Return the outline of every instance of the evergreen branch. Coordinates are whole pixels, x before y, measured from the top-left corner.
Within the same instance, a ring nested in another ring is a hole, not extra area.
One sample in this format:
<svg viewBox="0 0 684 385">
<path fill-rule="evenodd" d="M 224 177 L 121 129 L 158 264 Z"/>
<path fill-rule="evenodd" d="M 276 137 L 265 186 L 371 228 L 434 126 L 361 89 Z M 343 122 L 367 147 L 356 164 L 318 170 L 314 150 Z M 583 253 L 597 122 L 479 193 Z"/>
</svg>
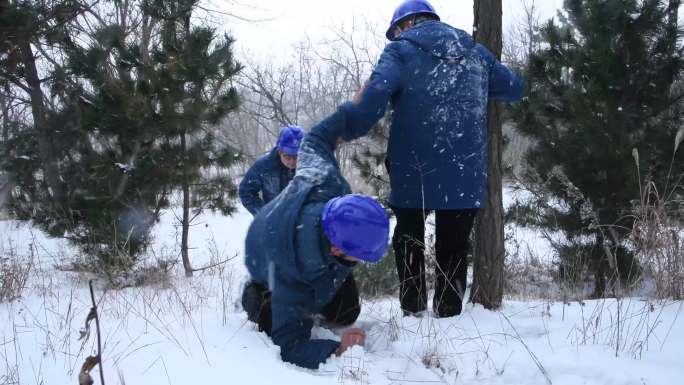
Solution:
<svg viewBox="0 0 684 385">
<path fill-rule="evenodd" d="M 148 3 L 146 1 L 143 5 L 143 11 L 155 18 L 170 22 L 176 21 L 181 18 L 192 12 L 192 9 L 200 6 L 196 6 L 195 1 L 191 1 L 189 5 L 173 12 L 171 12 L 167 15 L 162 14 L 162 12 L 156 9 Z"/>
<path fill-rule="evenodd" d="M 30 93 L 31 91 L 30 87 L 22 83 L 21 79 L 5 71 L 0 69 L 0 77 L 3 77 L 14 85 L 20 88 L 25 91 L 25 92 Z"/>
<path fill-rule="evenodd" d="M 653 116 L 655 117 L 668 110 L 673 106 L 677 104 L 683 99 L 684 99 L 684 92 L 683 92 L 675 96 L 671 99 L 669 103 L 665 103 L 664 105 L 661 105 L 659 109 L 654 109 L 653 112 Z"/>
<path fill-rule="evenodd" d="M 57 63 L 57 61 L 49 55 L 48 54 L 45 50 L 40 44 L 35 44 L 36 48 L 43 56 L 46 60 L 53 64 L 54 67 L 61 69 L 63 68 L 61 64 Z M 45 80 L 44 78 L 41 82 Z"/>
<path fill-rule="evenodd" d="M 65 25 L 75 19 L 83 13 L 89 11 L 98 4 L 101 0 L 95 0 L 92 4 L 86 5 L 76 2 L 80 6 L 79 10 L 63 20 L 60 21 L 54 25 L 49 27 L 41 32 L 43 34 L 47 34 Z M 43 21 L 39 21 L 39 24 L 48 24 L 48 21 L 57 17 L 55 13 L 45 14 Z"/>
<path fill-rule="evenodd" d="M 217 80 L 218 84 L 213 84 L 213 91 L 210 96 L 207 100 L 208 104 L 214 104 L 215 101 L 224 85 L 229 78 L 229 76 L 222 76 Z"/>
<path fill-rule="evenodd" d="M 93 11 L 92 8 L 93 7 L 89 7 L 84 11 L 87 13 L 91 14 L 102 26 L 106 26 L 107 24 L 107 22 L 101 17 L 99 13 Z M 86 18 L 86 23 L 90 24 L 88 20 Z M 92 31 L 92 28 L 89 24 L 89 26 L 91 29 Z"/>
<path fill-rule="evenodd" d="M 201 6 L 202 5 L 196 5 L 197 8 L 210 13 L 214 13 L 219 14 L 237 19 L 242 21 L 249 22 L 263 22 L 274 21 L 279 17 L 268 18 L 262 19 L 252 19 L 237 15 L 229 12 L 216 10 Z"/>
</svg>

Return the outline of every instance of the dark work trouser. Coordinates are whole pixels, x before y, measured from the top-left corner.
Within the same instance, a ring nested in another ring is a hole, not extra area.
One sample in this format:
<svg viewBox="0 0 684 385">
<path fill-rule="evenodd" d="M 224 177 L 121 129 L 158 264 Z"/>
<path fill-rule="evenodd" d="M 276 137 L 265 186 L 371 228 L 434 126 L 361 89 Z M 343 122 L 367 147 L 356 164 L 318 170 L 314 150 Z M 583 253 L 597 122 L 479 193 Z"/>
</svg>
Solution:
<svg viewBox="0 0 684 385">
<path fill-rule="evenodd" d="M 435 292 L 433 300 L 433 310 L 438 317 L 447 317 L 460 314 L 466 285 L 467 267 L 467 255 L 469 248 L 469 238 L 478 209 L 463 209 L 461 210 L 435 210 L 436 229 L 435 236 L 436 272 Z M 426 309 L 427 299 L 425 276 L 425 259 L 424 255 L 425 245 L 425 219 L 430 211 L 421 209 L 403 208 L 392 207 L 397 219 L 392 241 L 400 284 L 400 302 L 403 311 L 409 313 L 416 313 Z"/>
<path fill-rule="evenodd" d="M 356 321 L 360 313 L 359 293 L 352 274 L 350 273 L 331 301 L 321 310 L 321 315 L 329 322 L 344 326 L 352 324 Z M 272 326 L 271 293 L 268 288 L 256 282 L 252 281 L 245 286 L 242 298 L 242 305 L 248 316 L 249 320 L 258 324 L 259 331 L 264 331 L 267 335 L 271 335 Z"/>
</svg>

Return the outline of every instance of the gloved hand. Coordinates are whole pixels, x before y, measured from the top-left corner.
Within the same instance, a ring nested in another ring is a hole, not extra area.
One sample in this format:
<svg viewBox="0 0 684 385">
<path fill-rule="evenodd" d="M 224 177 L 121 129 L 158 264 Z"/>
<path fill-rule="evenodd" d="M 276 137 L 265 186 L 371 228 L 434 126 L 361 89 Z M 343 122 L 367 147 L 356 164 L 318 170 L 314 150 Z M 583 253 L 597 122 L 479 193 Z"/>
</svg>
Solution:
<svg viewBox="0 0 684 385">
<path fill-rule="evenodd" d="M 363 346 L 365 342 L 366 335 L 364 330 L 357 328 L 350 328 L 343 333 L 341 340 L 340 345 L 335 352 L 336 355 L 339 356 L 345 352 L 348 348 L 354 345 L 358 345 Z"/>
</svg>

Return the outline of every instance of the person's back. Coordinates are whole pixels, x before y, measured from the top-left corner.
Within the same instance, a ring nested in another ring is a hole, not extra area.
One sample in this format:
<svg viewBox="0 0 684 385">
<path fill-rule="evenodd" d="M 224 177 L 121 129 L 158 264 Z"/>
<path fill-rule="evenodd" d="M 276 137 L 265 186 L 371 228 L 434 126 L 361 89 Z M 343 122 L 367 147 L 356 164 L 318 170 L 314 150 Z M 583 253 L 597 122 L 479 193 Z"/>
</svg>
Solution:
<svg viewBox="0 0 684 385">
<path fill-rule="evenodd" d="M 482 183 L 463 183 L 463 181 L 483 179 L 486 174 L 486 159 L 482 154 L 487 145 L 485 125 L 492 62 L 483 48 L 476 44 L 468 34 L 438 21 L 425 21 L 402 33 L 394 44 L 404 59 L 406 72 L 402 80 L 406 84 L 401 91 L 401 96 L 392 101 L 394 114 L 387 154 L 389 170 L 395 181 L 390 199 L 393 205 L 399 207 L 425 207 L 433 209 L 448 208 L 478 207 L 483 200 L 484 191 Z"/>
<path fill-rule="evenodd" d="M 364 90 L 355 97 L 355 102 L 342 105 L 348 126 L 364 134 L 383 115 L 389 102 L 394 112 L 390 129 L 386 161 L 390 182 L 389 203 L 397 219 L 393 242 L 400 284 L 400 302 L 405 314 L 416 314 L 426 310 L 427 302 L 424 261 L 424 247 L 425 219 L 431 211 L 435 212 L 435 237 L 436 277 L 433 309 L 439 318 L 460 314 L 466 285 L 468 240 L 477 211 L 485 205 L 487 169 L 487 105 L 490 100 L 510 101 L 520 99 L 522 92 L 522 80 L 503 65 L 483 46 L 475 42 L 469 34 L 443 23 L 434 8 L 425 0 L 405 0 L 395 10 L 386 34 L 389 40 Z"/>
<path fill-rule="evenodd" d="M 394 112 L 387 151 L 387 162 L 391 185 L 390 202 L 392 206 L 437 209 L 454 209 L 480 206 L 484 200 L 484 182 L 486 175 L 486 149 L 487 144 L 486 121 L 487 105 L 490 98 L 496 100 L 513 100 L 518 98 L 522 88 L 518 78 L 500 64 L 488 50 L 475 42 L 469 34 L 436 20 L 426 20 L 401 33 L 394 41 L 389 43 L 373 73 L 360 105 L 347 104 L 351 125 L 370 127 L 383 113 L 388 99 Z"/>
</svg>

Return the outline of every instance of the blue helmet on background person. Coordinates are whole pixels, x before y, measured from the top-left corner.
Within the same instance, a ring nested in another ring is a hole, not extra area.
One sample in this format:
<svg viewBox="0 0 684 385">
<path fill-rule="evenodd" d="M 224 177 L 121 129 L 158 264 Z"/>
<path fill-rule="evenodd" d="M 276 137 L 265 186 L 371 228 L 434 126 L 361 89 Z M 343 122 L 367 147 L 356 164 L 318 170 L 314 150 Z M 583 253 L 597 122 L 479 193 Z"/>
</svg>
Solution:
<svg viewBox="0 0 684 385">
<path fill-rule="evenodd" d="M 411 16 L 424 15 L 431 15 L 440 21 L 440 19 L 432 5 L 428 1 L 422 0 L 405 0 L 395 10 L 391 20 L 390 25 L 386 33 L 387 40 L 395 40 L 394 32 L 393 32 L 398 23 Z"/>
<path fill-rule="evenodd" d="M 367 196 L 355 194 L 350 194 L 334 198 L 327 202 L 323 209 L 322 220 L 325 234 L 333 245 L 339 248 L 347 255 L 369 262 L 376 262 L 382 259 L 388 246 L 389 232 L 389 220 L 384 208 L 374 199 Z"/>
<path fill-rule="evenodd" d="M 279 134 L 277 142 L 277 148 L 284 153 L 288 155 L 296 156 L 298 152 L 301 142 L 303 138 L 304 134 L 303 130 L 298 126 L 293 125 L 289 125 L 282 128 Z"/>
</svg>

